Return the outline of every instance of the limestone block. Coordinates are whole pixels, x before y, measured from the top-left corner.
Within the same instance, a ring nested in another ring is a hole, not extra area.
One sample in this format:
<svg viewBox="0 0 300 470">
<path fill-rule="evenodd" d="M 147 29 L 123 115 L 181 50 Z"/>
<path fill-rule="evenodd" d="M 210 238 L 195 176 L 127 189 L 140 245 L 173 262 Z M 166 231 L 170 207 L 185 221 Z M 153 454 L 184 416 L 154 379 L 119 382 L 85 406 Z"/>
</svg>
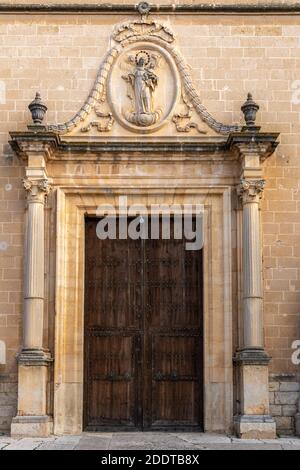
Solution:
<svg viewBox="0 0 300 470">
<path fill-rule="evenodd" d="M 294 417 L 296 414 L 297 410 L 297 406 L 295 405 L 283 405 L 282 408 L 282 416 L 287 417 Z"/>
<path fill-rule="evenodd" d="M 280 383 L 280 391 L 285 392 L 296 392 L 300 391 L 300 383 L 296 382 L 284 382 Z"/>
<path fill-rule="evenodd" d="M 4 417 L 12 417 L 15 411 L 15 407 L 11 405 L 2 405 L 4 406 L 0 406 L 0 418 Z"/>
<path fill-rule="evenodd" d="M 247 365 L 242 367 L 243 398 L 242 402 L 243 414 L 246 415 L 269 415 L 269 401 L 268 378 L 268 367 L 264 366 L 251 366 Z"/>
<path fill-rule="evenodd" d="M 270 382 L 269 384 L 269 388 L 270 392 L 280 391 L 279 390 L 279 386 L 280 386 L 278 382 Z"/>
<path fill-rule="evenodd" d="M 275 404 L 295 405 L 297 404 L 299 397 L 299 393 L 297 392 L 275 392 Z"/>
<path fill-rule="evenodd" d="M 18 407 L 18 415 L 20 416 L 31 415 L 38 416 L 46 414 L 46 395 L 47 377 L 48 369 L 44 366 L 31 366 L 19 365 L 19 384 Z"/>
<path fill-rule="evenodd" d="M 275 394 L 274 392 L 270 392 L 269 395 L 270 404 L 275 404 Z"/>
<path fill-rule="evenodd" d="M 270 411 L 271 415 L 275 417 L 276 416 L 282 416 L 282 407 L 279 405 L 270 405 Z"/>
<path fill-rule="evenodd" d="M 276 439 L 276 424 L 274 420 L 271 416 L 239 416 L 235 421 L 235 427 L 237 435 L 242 439 Z"/>
<path fill-rule="evenodd" d="M 47 416 L 23 416 L 25 417 L 20 416 L 14 418 L 12 422 L 11 429 L 11 437 L 47 437 L 53 433 L 53 424 L 51 419 Z"/>
<path fill-rule="evenodd" d="M 292 428 L 293 422 L 291 417 L 275 417 L 275 419 L 278 431 L 283 430 L 288 430 Z"/>
</svg>

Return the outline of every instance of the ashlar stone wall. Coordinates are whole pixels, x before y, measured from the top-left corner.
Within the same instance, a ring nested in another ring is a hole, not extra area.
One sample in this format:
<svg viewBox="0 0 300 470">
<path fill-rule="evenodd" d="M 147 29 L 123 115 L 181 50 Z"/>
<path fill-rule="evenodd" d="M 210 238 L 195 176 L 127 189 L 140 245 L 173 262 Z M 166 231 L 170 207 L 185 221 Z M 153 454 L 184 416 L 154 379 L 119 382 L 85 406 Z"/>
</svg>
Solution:
<svg viewBox="0 0 300 470">
<path fill-rule="evenodd" d="M 292 343 L 300 337 L 300 71 L 300 17 L 296 15 L 237 15 L 165 15 L 161 18 L 174 30 L 182 53 L 191 67 L 193 78 L 204 105 L 217 119 L 226 123 L 242 123 L 241 105 L 245 100 L 247 92 L 251 91 L 260 106 L 258 121 L 263 130 L 281 132 L 280 144 L 276 153 L 265 164 L 265 177 L 267 181 L 262 208 L 265 288 L 264 297 L 266 349 L 272 355 L 271 372 L 277 375 L 299 373 L 299 366 L 292 364 Z M 8 146 L 9 131 L 24 129 L 31 119 L 27 107 L 38 89 L 48 107 L 48 123 L 64 122 L 78 110 L 89 92 L 101 61 L 110 45 L 109 38 L 115 24 L 127 20 L 129 15 L 0 15 L 0 330 L 0 339 L 5 342 L 7 352 L 6 365 L 0 367 L 0 429 L 9 429 L 10 419 L 16 412 L 16 356 L 21 344 L 24 215 L 25 205 L 22 184 L 23 168 Z M 294 390 L 285 389 L 293 382 L 275 381 L 271 395 L 274 413 L 280 429 L 291 430 L 293 416 L 285 414 L 295 410 Z M 53 329 L 45 328 L 46 343 L 53 349 Z M 49 319 L 54 309 L 48 308 Z M 197 132 L 193 129 L 190 135 L 195 137 Z"/>
<path fill-rule="evenodd" d="M 271 376 L 270 387 L 270 406 L 271 412 L 275 419 L 277 427 L 277 431 L 279 435 L 293 435 L 295 432 L 295 416 L 298 410 L 298 405 L 300 397 L 300 380 L 296 375 L 290 374 L 286 374 L 278 375 L 274 374 Z"/>
</svg>

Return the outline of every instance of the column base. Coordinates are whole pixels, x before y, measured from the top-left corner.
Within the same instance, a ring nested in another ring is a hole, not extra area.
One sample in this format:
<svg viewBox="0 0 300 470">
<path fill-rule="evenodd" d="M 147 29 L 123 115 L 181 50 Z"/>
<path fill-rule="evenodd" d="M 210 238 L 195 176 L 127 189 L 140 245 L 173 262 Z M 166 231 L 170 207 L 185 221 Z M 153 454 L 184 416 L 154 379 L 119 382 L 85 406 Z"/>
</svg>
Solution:
<svg viewBox="0 0 300 470">
<path fill-rule="evenodd" d="M 239 365 L 250 365 L 254 366 L 256 365 L 261 366 L 265 365 L 266 366 L 270 364 L 271 358 L 266 352 L 264 349 L 252 348 L 245 348 L 247 349 L 242 349 L 238 351 L 234 359 L 234 362 Z"/>
<path fill-rule="evenodd" d="M 238 437 L 242 439 L 276 439 L 276 425 L 275 421 L 272 416 L 268 415 L 244 415 L 242 416 L 238 416 L 234 418 L 235 431 Z"/>
<path fill-rule="evenodd" d="M 52 419 L 48 416 L 17 416 L 12 420 L 11 429 L 11 437 L 47 437 L 53 434 L 53 423 Z"/>
<path fill-rule="evenodd" d="M 296 436 L 299 437 L 300 437 L 300 412 L 298 412 L 295 416 L 295 426 Z"/>
<path fill-rule="evenodd" d="M 49 380 L 49 366 L 53 362 L 48 351 L 33 349 L 23 349 L 21 353 L 18 357 L 18 411 L 17 415 L 13 420 L 11 426 L 11 435 L 25 437 L 46 437 L 53 433 L 53 425 L 52 420 L 47 414 L 47 392 Z"/>
<path fill-rule="evenodd" d="M 19 365 L 30 366 L 49 366 L 53 361 L 50 354 L 49 350 L 41 349 L 23 349 L 19 355 L 18 354 L 17 360 Z"/>
</svg>

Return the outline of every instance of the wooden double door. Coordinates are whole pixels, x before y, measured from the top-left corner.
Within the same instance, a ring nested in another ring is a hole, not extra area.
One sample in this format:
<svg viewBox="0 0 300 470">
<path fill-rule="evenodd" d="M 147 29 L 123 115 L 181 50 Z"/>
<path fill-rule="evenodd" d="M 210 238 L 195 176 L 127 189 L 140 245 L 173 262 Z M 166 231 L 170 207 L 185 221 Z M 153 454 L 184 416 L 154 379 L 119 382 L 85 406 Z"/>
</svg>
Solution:
<svg viewBox="0 0 300 470">
<path fill-rule="evenodd" d="M 84 429 L 92 431 L 107 430 L 201 430 L 203 418 L 203 362 L 202 251 L 186 251 L 184 239 L 156 240 L 100 240 L 95 232 L 99 219 L 88 218 L 86 222 L 85 314 L 85 377 L 84 400 Z"/>
</svg>

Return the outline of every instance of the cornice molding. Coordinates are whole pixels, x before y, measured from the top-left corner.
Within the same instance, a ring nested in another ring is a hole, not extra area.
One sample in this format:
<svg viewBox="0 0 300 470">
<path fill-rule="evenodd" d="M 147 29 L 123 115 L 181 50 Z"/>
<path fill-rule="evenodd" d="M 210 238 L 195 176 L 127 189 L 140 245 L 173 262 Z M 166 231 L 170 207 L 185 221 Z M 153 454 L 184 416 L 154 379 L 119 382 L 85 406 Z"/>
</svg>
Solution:
<svg viewBox="0 0 300 470">
<path fill-rule="evenodd" d="M 42 155 L 46 161 L 51 159 L 53 155 L 57 150 L 61 142 L 61 141 L 58 135 L 52 132 L 40 132 L 27 131 L 23 132 L 11 132 L 10 135 L 12 139 L 9 143 L 16 154 L 21 160 L 27 161 L 29 154 Z"/>
<path fill-rule="evenodd" d="M 239 132 L 230 134 L 228 138 L 227 144 L 229 149 L 234 153 L 235 153 L 242 158 L 245 153 L 258 154 L 262 162 L 272 155 L 276 149 L 279 144 L 277 140 L 280 134 L 278 133 L 262 133 L 258 132 Z"/>
<path fill-rule="evenodd" d="M 286 4 L 282 3 L 266 4 L 245 4 L 233 3 L 229 5 L 217 4 L 195 4 L 191 5 L 182 3 L 174 5 L 170 4 L 155 5 L 151 4 L 151 14 L 165 13 L 170 14 L 176 14 L 180 13 L 185 14 L 245 14 L 279 14 L 300 14 L 300 3 Z M 0 6 L 0 14 L 74 14 L 78 13 L 97 14 L 134 13 L 138 12 L 138 5 L 130 4 L 112 4 L 108 3 L 98 4 L 81 3 L 66 4 L 62 3 L 44 4 L 30 4 L 15 3 L 17 4 L 2 3 Z"/>
<path fill-rule="evenodd" d="M 48 131 L 42 132 L 23 131 L 25 132 L 10 132 L 11 139 L 10 144 L 12 148 L 21 159 L 26 161 L 29 153 L 40 152 L 43 148 L 47 148 L 47 160 L 70 160 L 75 157 L 86 161 L 93 160 L 96 156 L 98 160 L 108 154 L 128 155 L 132 157 L 140 155 L 146 158 L 153 155 L 154 158 L 161 153 L 163 159 L 165 155 L 181 155 L 191 154 L 199 158 L 204 155 L 209 155 L 213 160 L 217 155 L 228 156 L 228 160 L 232 154 L 236 158 L 240 158 L 240 145 L 252 147 L 256 147 L 262 161 L 273 154 L 278 144 L 277 140 L 279 133 L 258 133 L 236 132 L 231 134 L 226 138 L 220 139 L 220 137 L 195 140 L 180 140 L 158 141 L 154 139 L 148 139 L 136 141 L 120 140 L 116 141 L 102 140 L 63 140 L 57 133 Z"/>
</svg>

